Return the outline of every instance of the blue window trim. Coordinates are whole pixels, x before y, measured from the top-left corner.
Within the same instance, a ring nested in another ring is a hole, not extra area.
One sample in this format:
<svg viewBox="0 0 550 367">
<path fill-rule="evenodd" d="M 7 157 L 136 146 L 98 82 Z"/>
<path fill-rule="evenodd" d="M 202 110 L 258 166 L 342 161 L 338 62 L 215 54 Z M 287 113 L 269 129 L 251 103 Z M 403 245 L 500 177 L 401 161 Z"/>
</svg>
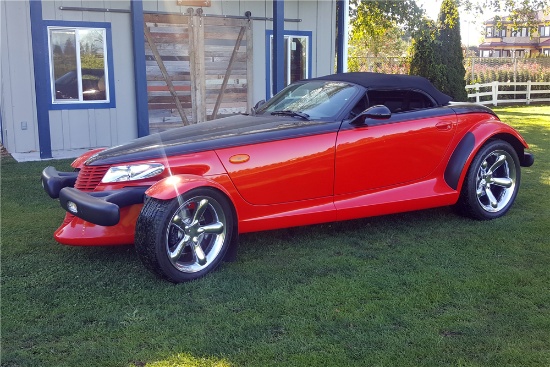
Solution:
<svg viewBox="0 0 550 367">
<path fill-rule="evenodd" d="M 4 143 L 4 142 L 3 135 L 4 137 L 3 131 L 2 114 L 2 107 L 0 104 L 0 141 L 3 145 Z"/>
<path fill-rule="evenodd" d="M 266 100 L 271 99 L 271 92 L 270 94 L 272 84 L 271 75 L 271 67 L 270 63 L 271 55 L 271 48 L 270 39 L 273 34 L 273 30 L 266 30 L 265 56 L 266 58 Z M 312 76 L 312 39 L 313 31 L 306 31 L 284 30 L 284 36 L 306 36 L 309 38 L 308 47 L 308 77 L 311 78 Z M 284 50 L 282 50 L 283 54 L 284 56 Z"/>
<path fill-rule="evenodd" d="M 345 37 L 347 36 L 347 32 L 345 30 L 345 15 L 348 10 L 348 5 L 347 7 L 346 1 L 337 0 L 337 68 L 336 73 L 344 73 L 344 51 Z"/>
<path fill-rule="evenodd" d="M 276 94 L 277 93 L 284 89 L 285 80 L 284 76 L 285 70 L 284 63 L 285 65 L 284 54 L 285 45 L 284 38 L 284 0 L 273 0 L 273 38 L 271 62 L 271 67 L 273 68 L 271 71 L 273 75 L 268 74 L 271 83 L 273 83 L 270 89 L 270 93 Z"/>
<path fill-rule="evenodd" d="M 138 138 L 149 135 L 149 121 L 148 102 L 147 87 L 146 72 L 145 51 L 144 20 L 143 5 L 142 0 L 132 0 L 131 5 L 132 39 L 133 45 L 134 67 L 135 90 Z"/>
<path fill-rule="evenodd" d="M 36 100 L 37 122 L 40 153 L 40 159 L 52 158 L 50 130 L 50 124 L 48 108 L 48 97 L 51 93 L 48 90 L 50 89 L 47 75 L 49 74 L 46 70 L 49 68 L 47 35 L 42 25 L 42 2 L 39 0 L 30 0 L 31 33 L 35 84 Z M 44 88 L 45 84 L 49 88 Z"/>
<path fill-rule="evenodd" d="M 48 92 L 48 110 L 63 110 L 86 109 L 107 109 L 116 107 L 115 92 L 113 55 L 112 42 L 111 23 L 107 22 L 92 22 L 70 21 L 42 21 L 46 54 L 46 63 L 45 70 L 47 70 Z M 92 103 L 88 102 L 58 103 L 52 103 L 53 97 L 51 94 L 51 84 L 52 82 L 50 72 L 50 57 L 48 49 L 48 33 L 47 28 L 52 26 L 56 27 L 79 28 L 102 28 L 106 30 L 107 52 L 108 81 L 109 85 L 109 102 L 101 103 L 96 102 Z"/>
</svg>

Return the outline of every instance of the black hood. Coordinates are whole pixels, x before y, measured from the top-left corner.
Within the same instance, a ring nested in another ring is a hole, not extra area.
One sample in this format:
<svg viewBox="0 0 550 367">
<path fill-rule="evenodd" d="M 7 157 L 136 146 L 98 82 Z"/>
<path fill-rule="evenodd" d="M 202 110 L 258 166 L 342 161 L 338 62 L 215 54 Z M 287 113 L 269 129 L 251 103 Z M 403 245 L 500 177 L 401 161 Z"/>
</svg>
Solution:
<svg viewBox="0 0 550 367">
<path fill-rule="evenodd" d="M 308 135 L 319 134 L 339 130 L 340 122 L 309 121 L 285 116 L 255 116 L 237 115 L 234 116 L 169 130 L 137 139 L 125 144 L 110 148 L 92 156 L 86 161 L 86 165 L 108 165 L 193 153 L 203 151 L 298 137 Z"/>
</svg>

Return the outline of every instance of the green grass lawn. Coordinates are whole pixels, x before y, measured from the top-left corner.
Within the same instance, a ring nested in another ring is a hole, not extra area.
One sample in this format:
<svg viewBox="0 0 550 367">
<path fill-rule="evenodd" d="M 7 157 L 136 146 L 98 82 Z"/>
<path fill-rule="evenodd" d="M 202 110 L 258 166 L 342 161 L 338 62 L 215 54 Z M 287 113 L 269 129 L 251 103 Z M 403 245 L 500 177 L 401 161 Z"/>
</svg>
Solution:
<svg viewBox="0 0 550 367">
<path fill-rule="evenodd" d="M 143 268 L 132 246 L 91 248 L 56 245 L 51 235 L 63 219 L 63 210 L 43 192 L 38 179 L 43 167 L 51 164 L 66 170 L 69 161 L 20 163 L 4 158 L 1 164 L 1 237 L 2 244 L 1 325 L 1 366 L 136 366 L 550 366 L 550 107 L 511 107 L 495 109 L 502 119 L 517 128 L 529 142 L 536 157 L 535 166 L 523 169 L 521 188 L 513 209 L 503 218 L 488 222 L 478 222 L 455 215 L 450 207 L 360 220 L 243 235 L 238 260 L 197 282 L 175 285 L 157 279 Z"/>
</svg>

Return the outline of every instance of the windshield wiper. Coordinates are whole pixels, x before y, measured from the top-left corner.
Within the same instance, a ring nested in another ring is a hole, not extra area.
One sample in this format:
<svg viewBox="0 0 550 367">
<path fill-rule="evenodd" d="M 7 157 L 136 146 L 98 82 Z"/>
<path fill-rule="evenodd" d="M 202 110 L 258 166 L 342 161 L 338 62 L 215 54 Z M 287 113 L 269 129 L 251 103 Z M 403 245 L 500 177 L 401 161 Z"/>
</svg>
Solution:
<svg viewBox="0 0 550 367">
<path fill-rule="evenodd" d="M 295 117 L 299 117 L 306 120 L 309 120 L 309 115 L 305 113 L 299 111 L 285 110 L 278 110 L 280 111 L 275 111 L 271 112 L 271 115 L 282 115 Z"/>
</svg>

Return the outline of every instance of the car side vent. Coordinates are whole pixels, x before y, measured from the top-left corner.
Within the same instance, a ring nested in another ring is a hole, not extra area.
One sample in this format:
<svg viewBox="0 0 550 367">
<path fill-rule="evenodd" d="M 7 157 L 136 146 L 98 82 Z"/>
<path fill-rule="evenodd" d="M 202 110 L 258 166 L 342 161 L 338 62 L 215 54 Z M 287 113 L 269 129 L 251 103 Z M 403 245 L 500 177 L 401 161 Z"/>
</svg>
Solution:
<svg viewBox="0 0 550 367">
<path fill-rule="evenodd" d="M 98 185 L 110 166 L 88 166 L 84 165 L 80 171 L 75 184 L 75 188 L 82 191 L 93 191 Z"/>
</svg>

